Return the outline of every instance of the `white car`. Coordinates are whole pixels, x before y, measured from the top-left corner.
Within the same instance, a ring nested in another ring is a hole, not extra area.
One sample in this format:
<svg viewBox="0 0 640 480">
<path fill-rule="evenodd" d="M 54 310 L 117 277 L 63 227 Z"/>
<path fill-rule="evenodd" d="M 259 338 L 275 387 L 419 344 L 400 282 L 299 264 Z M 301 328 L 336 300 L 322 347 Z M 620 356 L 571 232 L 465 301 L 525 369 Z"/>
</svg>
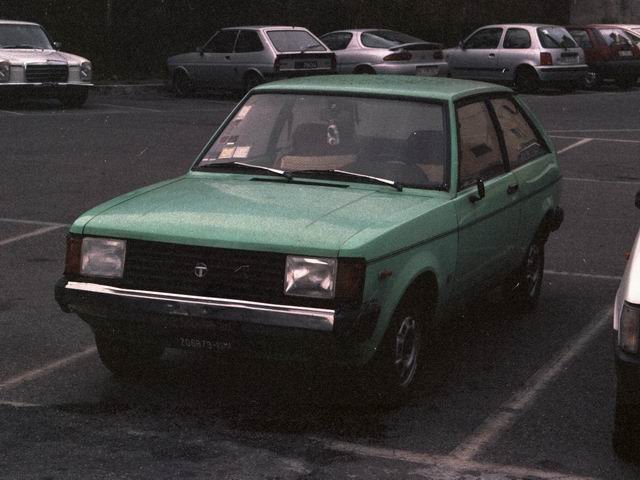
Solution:
<svg viewBox="0 0 640 480">
<path fill-rule="evenodd" d="M 85 103 L 92 80 L 92 63 L 83 57 L 59 51 L 59 44 L 51 42 L 50 38 L 42 26 L 37 23 L 0 20 L 0 98 L 9 100 L 21 97 L 42 97 L 59 99 L 66 107 L 80 107 Z"/>
<path fill-rule="evenodd" d="M 615 333 L 615 361 L 617 382 L 613 442 L 614 449 L 622 458 L 640 460 L 640 231 L 637 236 L 615 299 L 613 322 L 613 326 Z M 640 209 L 640 190 L 636 196 L 636 206 Z"/>
</svg>

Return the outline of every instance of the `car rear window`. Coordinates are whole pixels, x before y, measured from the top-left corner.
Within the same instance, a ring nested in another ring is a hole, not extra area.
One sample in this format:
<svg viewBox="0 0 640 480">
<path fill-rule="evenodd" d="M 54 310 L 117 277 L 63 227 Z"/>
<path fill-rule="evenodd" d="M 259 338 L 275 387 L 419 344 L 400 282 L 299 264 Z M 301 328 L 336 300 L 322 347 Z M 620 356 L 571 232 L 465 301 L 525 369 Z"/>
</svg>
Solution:
<svg viewBox="0 0 640 480">
<path fill-rule="evenodd" d="M 318 51 L 326 51 L 325 47 L 313 36 L 308 32 L 300 30 L 293 30 L 289 31 L 285 30 L 275 30 L 267 32 L 267 34 L 275 49 L 280 52 Z"/>
<path fill-rule="evenodd" d="M 578 46 L 569 32 L 564 27 L 541 27 L 537 29 L 539 39 L 542 47 L 549 49 L 562 48 L 575 48 Z"/>
<path fill-rule="evenodd" d="M 399 45 L 411 43 L 422 43 L 423 40 L 404 33 L 388 30 L 380 30 L 378 31 L 370 31 L 362 33 L 361 40 L 363 45 L 370 48 L 387 48 Z"/>
<path fill-rule="evenodd" d="M 584 49 L 592 48 L 593 45 L 590 39 L 586 30 L 582 29 L 570 29 L 569 31 L 572 36 L 579 46 Z"/>
</svg>

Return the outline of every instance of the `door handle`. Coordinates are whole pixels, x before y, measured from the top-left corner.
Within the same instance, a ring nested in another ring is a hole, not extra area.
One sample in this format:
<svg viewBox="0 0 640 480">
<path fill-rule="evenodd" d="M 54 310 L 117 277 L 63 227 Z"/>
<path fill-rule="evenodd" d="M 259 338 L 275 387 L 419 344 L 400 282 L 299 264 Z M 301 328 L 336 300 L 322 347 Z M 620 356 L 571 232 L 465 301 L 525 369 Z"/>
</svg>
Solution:
<svg viewBox="0 0 640 480">
<path fill-rule="evenodd" d="M 517 184 L 510 184 L 512 185 L 508 185 L 507 192 L 510 196 L 511 195 L 517 192 L 519 188 L 519 185 Z"/>
<path fill-rule="evenodd" d="M 230 60 L 231 58 L 231 56 L 230 55 L 226 55 L 225 58 L 226 60 Z"/>
<path fill-rule="evenodd" d="M 491 58 L 495 58 L 495 54 L 493 53 L 491 53 L 487 55 Z"/>
</svg>

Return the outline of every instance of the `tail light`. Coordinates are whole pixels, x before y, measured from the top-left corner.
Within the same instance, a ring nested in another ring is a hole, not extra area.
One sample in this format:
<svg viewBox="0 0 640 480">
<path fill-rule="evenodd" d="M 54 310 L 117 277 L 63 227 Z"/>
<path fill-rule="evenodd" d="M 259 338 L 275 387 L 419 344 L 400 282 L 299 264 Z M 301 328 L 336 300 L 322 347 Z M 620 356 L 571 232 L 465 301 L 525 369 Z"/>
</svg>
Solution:
<svg viewBox="0 0 640 480">
<path fill-rule="evenodd" d="M 386 61 L 406 61 L 411 60 L 412 56 L 412 54 L 408 51 L 402 51 L 398 52 L 395 52 L 384 57 L 383 60 Z"/>
<path fill-rule="evenodd" d="M 544 66 L 548 66 L 553 64 L 553 61 L 551 53 L 547 52 L 541 52 L 540 55 L 540 64 Z"/>
<path fill-rule="evenodd" d="M 274 62 L 274 72 L 276 72 L 276 73 L 280 71 L 280 66 L 281 62 L 280 57 L 276 57 L 275 61 Z"/>
<path fill-rule="evenodd" d="M 442 50 L 435 50 L 433 54 L 433 58 L 436 60 L 441 60 L 444 58 Z"/>
</svg>

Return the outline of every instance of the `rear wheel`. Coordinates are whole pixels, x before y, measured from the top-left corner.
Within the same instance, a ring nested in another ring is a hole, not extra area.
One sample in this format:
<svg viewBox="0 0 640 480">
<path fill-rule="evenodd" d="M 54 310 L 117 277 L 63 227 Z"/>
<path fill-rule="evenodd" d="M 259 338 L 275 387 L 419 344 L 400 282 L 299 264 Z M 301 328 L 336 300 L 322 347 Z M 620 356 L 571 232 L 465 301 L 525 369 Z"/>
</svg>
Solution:
<svg viewBox="0 0 640 480">
<path fill-rule="evenodd" d="M 134 376 L 139 375 L 149 370 L 156 365 L 163 353 L 164 349 L 160 346 L 141 344 L 135 344 L 96 333 L 95 340 L 99 356 L 104 365 L 115 375 L 121 377 Z"/>
<path fill-rule="evenodd" d="M 356 67 L 353 73 L 356 74 L 376 74 L 376 71 L 371 67 L 367 65 L 363 65 Z"/>
<path fill-rule="evenodd" d="M 263 78 L 255 72 L 250 72 L 245 75 L 243 84 L 245 93 L 249 92 L 253 88 L 263 83 Z"/>
<path fill-rule="evenodd" d="M 185 71 L 179 70 L 174 74 L 173 83 L 173 89 L 176 95 L 181 98 L 192 96 L 195 90 L 194 85 L 192 81 Z"/>
<path fill-rule="evenodd" d="M 631 76 L 622 76 L 615 79 L 615 82 L 618 87 L 622 89 L 629 89 L 636 85 L 637 81 L 637 76 L 629 75 Z"/>
<path fill-rule="evenodd" d="M 517 70 L 515 80 L 515 86 L 518 91 L 524 93 L 532 93 L 536 91 L 539 87 L 540 81 L 536 72 L 532 68 L 528 67 L 522 67 Z"/>
<path fill-rule="evenodd" d="M 590 70 L 582 77 L 580 81 L 580 85 L 583 89 L 588 90 L 593 90 L 597 89 L 601 86 L 602 82 L 602 78 L 596 71 Z"/>
</svg>

